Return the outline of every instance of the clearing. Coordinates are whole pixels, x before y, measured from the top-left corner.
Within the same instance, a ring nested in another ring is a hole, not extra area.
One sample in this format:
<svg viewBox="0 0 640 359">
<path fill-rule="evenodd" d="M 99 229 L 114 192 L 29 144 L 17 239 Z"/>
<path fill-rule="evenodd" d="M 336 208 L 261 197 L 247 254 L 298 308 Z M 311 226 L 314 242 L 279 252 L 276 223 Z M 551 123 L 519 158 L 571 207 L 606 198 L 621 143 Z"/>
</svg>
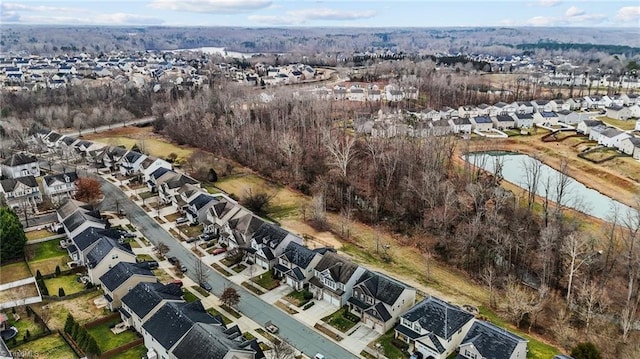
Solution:
<svg viewBox="0 0 640 359">
<path fill-rule="evenodd" d="M 68 269 L 66 264 L 70 259 L 66 250 L 60 248 L 58 240 L 52 240 L 26 246 L 25 251 L 27 258 L 30 258 L 28 264 L 34 274 L 39 270 L 41 274 L 46 275 L 44 274 L 54 273 L 56 266 L 59 266 L 61 270 Z"/>
</svg>

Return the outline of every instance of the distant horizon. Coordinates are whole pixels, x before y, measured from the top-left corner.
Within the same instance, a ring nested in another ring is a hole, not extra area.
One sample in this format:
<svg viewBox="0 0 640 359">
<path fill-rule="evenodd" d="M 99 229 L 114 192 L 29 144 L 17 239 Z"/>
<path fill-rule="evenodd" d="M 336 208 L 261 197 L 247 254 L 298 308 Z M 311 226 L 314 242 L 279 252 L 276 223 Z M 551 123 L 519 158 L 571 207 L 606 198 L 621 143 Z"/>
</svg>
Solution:
<svg viewBox="0 0 640 359">
<path fill-rule="evenodd" d="M 3 1 L 0 5 L 0 22 L 3 26 L 14 25 L 47 26 L 125 26 L 200 27 L 285 28 L 520 28 L 536 27 L 557 28 L 640 28 L 640 7 L 638 1 L 618 0 L 583 1 L 547 0 L 496 0 L 489 2 L 478 0 L 420 0 L 406 1 L 374 0 L 370 1 L 356 0 L 349 1 L 319 0 L 136 0 L 129 1 L 79 0 L 45 1 L 41 0 Z"/>
</svg>

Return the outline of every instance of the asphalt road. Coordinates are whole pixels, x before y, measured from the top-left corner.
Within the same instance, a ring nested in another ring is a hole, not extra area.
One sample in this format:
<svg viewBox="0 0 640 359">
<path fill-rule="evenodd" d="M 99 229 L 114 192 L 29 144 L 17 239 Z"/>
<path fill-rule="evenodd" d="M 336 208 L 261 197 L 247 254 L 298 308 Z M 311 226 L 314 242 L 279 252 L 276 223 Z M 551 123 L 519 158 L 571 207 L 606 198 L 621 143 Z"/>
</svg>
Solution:
<svg viewBox="0 0 640 359">
<path fill-rule="evenodd" d="M 263 326 L 268 320 L 279 327 L 279 336 L 307 355 L 311 357 L 320 352 L 330 359 L 340 359 L 355 358 L 356 356 L 275 307 L 265 302 L 244 288 L 233 283 L 216 271 L 207 266 L 208 282 L 212 287 L 212 291 L 218 298 L 226 287 L 234 287 L 240 296 L 240 301 L 237 307 L 245 315 Z M 196 256 L 178 242 L 139 207 L 127 198 L 125 194 L 116 186 L 108 181 L 101 179 L 103 192 L 105 196 L 105 200 L 101 206 L 100 210 L 115 210 L 116 199 L 120 209 L 125 210 L 129 219 L 138 229 L 141 233 L 155 245 L 161 242 L 167 245 L 170 249 L 169 255 L 177 257 L 182 264 L 186 265 L 188 270 L 186 274 L 197 282 L 194 277 L 195 270 Z"/>
</svg>

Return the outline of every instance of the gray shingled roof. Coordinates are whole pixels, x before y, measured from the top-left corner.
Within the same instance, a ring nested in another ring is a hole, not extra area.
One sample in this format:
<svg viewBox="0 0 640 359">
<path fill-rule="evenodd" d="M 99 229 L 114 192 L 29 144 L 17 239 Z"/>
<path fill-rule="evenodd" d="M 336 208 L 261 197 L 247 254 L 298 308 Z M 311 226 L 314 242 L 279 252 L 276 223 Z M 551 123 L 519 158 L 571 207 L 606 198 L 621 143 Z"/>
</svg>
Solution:
<svg viewBox="0 0 640 359">
<path fill-rule="evenodd" d="M 112 292 L 125 282 L 129 278 L 134 275 L 141 275 L 155 278 L 154 273 L 148 269 L 133 263 L 124 262 L 120 262 L 113 267 L 103 275 L 99 279 L 103 286 Z"/>
<path fill-rule="evenodd" d="M 35 156 L 29 156 L 23 153 L 17 153 L 6 159 L 2 162 L 2 164 L 8 166 L 13 167 L 31 163 L 33 163 L 37 162 L 37 160 Z"/>
<path fill-rule="evenodd" d="M 152 316 L 146 321 L 143 327 L 162 347 L 168 350 L 174 346 L 192 327 L 196 323 L 212 324 L 221 326 L 223 325 L 220 320 L 212 316 L 205 310 L 200 301 L 189 303 L 178 303 L 170 302 L 165 304 Z M 180 355 L 175 356 L 182 359 Z"/>
<path fill-rule="evenodd" d="M 194 198 L 191 202 L 190 200 L 189 204 L 190 206 L 194 206 L 197 210 L 199 210 L 212 201 L 216 201 L 216 198 L 210 195 L 203 193 Z"/>
<path fill-rule="evenodd" d="M 144 318 L 149 313 L 159 304 L 164 300 L 171 301 L 182 301 L 182 290 L 178 285 L 172 283 L 165 285 L 158 283 L 140 282 L 124 296 L 123 295 L 122 301 L 128 308 L 140 318 Z"/>
<path fill-rule="evenodd" d="M 430 332 L 434 333 L 441 338 L 448 339 L 473 318 L 472 314 L 467 312 L 456 306 L 452 305 L 434 297 L 427 297 L 404 314 L 402 317 L 411 322 L 418 322 L 422 328 Z"/>
<path fill-rule="evenodd" d="M 313 259 L 317 253 L 310 249 L 299 244 L 295 242 L 290 242 L 284 250 L 283 255 L 290 263 L 294 264 L 299 267 L 306 269 L 309 264 Z"/>
<path fill-rule="evenodd" d="M 10 179 L 0 180 L 0 185 L 5 192 L 13 192 L 17 184 L 21 183 L 31 188 L 38 188 L 38 184 L 34 176 L 25 176 L 14 179 L 8 178 Z"/>
<path fill-rule="evenodd" d="M 87 253 L 87 265 L 91 268 L 93 268 L 105 258 L 113 249 L 118 248 L 133 255 L 133 252 L 129 244 L 119 244 L 116 240 L 106 237 L 101 237 L 96 243 L 94 247 Z"/>
<path fill-rule="evenodd" d="M 522 342 L 527 342 L 526 340 L 504 329 L 495 326 L 490 323 L 482 321 L 476 321 L 472 326 L 463 340 L 462 344 L 471 343 L 483 357 L 495 359 L 509 359 L 518 344 Z"/>
<path fill-rule="evenodd" d="M 255 339 L 248 341 L 241 336 L 236 326 L 230 330 L 225 330 L 224 326 L 200 323 L 195 323 L 191 329 L 171 352 L 176 358 L 185 359 L 218 358 L 223 358 L 232 350 L 245 351 L 250 353 L 254 353 L 254 358 L 260 358 L 264 357 Z M 257 346 L 259 353 L 254 349 Z"/>
<path fill-rule="evenodd" d="M 333 280 L 339 283 L 346 284 L 359 266 L 347 258 L 332 252 L 326 252 L 315 268 L 316 271 L 322 272 L 328 269 Z"/>
<path fill-rule="evenodd" d="M 105 221 L 99 217 L 99 213 L 94 211 L 95 212 L 85 212 L 81 210 L 78 210 L 70 216 L 66 218 L 63 222 L 64 227 L 70 232 L 71 232 L 78 228 L 79 226 L 88 221 L 98 224 L 105 224 Z"/>
<path fill-rule="evenodd" d="M 49 186 L 55 182 L 56 181 L 63 182 L 68 182 L 72 183 L 76 181 L 78 178 L 77 174 L 74 170 L 74 172 L 68 172 L 60 174 L 50 175 L 44 176 L 43 178 L 46 184 Z"/>
<path fill-rule="evenodd" d="M 85 249 L 103 237 L 107 237 L 116 240 L 120 238 L 122 234 L 119 230 L 115 229 L 104 229 L 96 227 L 91 227 L 86 229 L 73 238 L 73 242 L 77 245 L 80 250 L 84 250 Z"/>
<path fill-rule="evenodd" d="M 404 290 L 409 287 L 402 283 L 383 274 L 366 270 L 357 281 L 355 285 L 363 287 L 375 298 L 385 303 L 390 306 L 393 306 Z"/>
</svg>

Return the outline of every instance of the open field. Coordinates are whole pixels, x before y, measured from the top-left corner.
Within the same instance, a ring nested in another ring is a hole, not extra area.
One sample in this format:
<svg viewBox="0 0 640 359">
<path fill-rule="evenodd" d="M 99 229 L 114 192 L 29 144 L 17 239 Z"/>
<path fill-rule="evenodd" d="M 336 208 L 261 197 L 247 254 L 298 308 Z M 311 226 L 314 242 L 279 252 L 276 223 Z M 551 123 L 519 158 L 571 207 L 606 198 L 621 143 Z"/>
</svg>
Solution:
<svg viewBox="0 0 640 359">
<path fill-rule="evenodd" d="M 110 145 L 122 145 L 130 149 L 137 143 L 141 147 L 142 151 L 158 158 L 166 158 L 170 153 L 174 153 L 178 156 L 178 160 L 183 160 L 190 157 L 194 150 L 185 146 L 179 146 L 162 139 L 157 135 L 153 134 L 151 127 L 126 127 L 95 134 L 88 133 L 84 135 L 84 139 L 98 141 Z"/>
<path fill-rule="evenodd" d="M 3 284 L 30 277 L 33 275 L 30 272 L 26 262 L 22 261 L 16 263 L 4 265 L 0 266 L 0 284 Z"/>
<path fill-rule="evenodd" d="M 35 340 L 12 349 L 13 352 L 20 352 L 31 355 L 26 357 L 36 359 L 64 359 L 77 358 L 74 352 L 60 336 L 56 334 Z"/>
</svg>

